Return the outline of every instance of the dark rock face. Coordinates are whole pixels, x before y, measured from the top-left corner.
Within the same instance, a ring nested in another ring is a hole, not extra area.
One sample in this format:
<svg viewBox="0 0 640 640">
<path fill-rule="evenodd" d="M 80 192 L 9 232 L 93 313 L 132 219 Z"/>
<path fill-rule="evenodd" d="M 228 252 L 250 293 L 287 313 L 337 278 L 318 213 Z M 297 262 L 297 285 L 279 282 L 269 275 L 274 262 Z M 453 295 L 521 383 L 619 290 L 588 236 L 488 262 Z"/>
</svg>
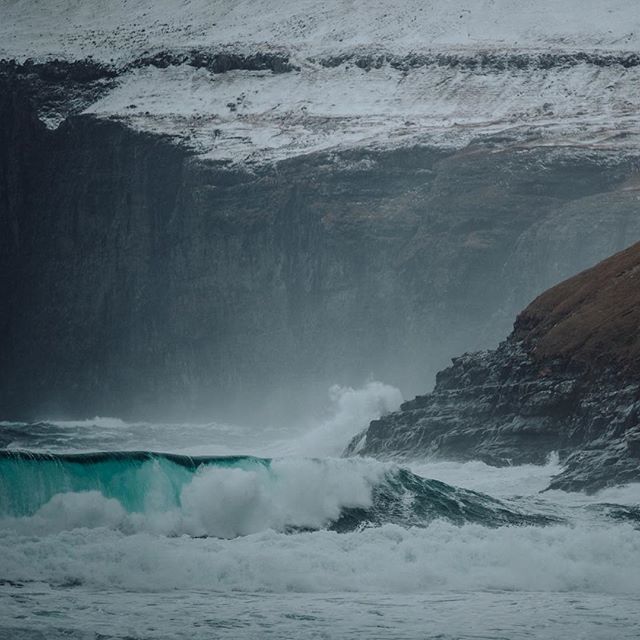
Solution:
<svg viewBox="0 0 640 640">
<path fill-rule="evenodd" d="M 495 350 L 470 354 L 454 359 L 453 366 L 439 373 L 434 392 L 402 404 L 400 411 L 372 422 L 365 432 L 353 440 L 345 453 L 410 459 L 427 456 L 464 461 L 479 460 L 498 466 L 517 464 L 543 464 L 552 452 L 558 452 L 564 471 L 552 481 L 550 488 L 593 491 L 609 485 L 640 480 L 640 383 L 621 380 L 612 374 L 595 379 L 585 377 L 578 371 L 568 371 L 559 363 L 537 363 L 527 354 L 522 344 L 506 341 Z"/>
<path fill-rule="evenodd" d="M 357 438 L 350 444 L 350 454 L 356 449 L 362 454 L 414 456 L 436 455 L 448 458 L 467 460 L 479 459 L 495 465 L 520 464 L 526 462 L 542 463 L 550 451 L 559 449 L 564 440 L 554 421 L 546 413 L 551 410 L 563 418 L 575 392 L 575 379 L 568 377 L 561 380 L 539 377 L 532 361 L 519 344 L 502 343 L 497 350 L 466 354 L 453 360 L 453 366 L 440 372 L 433 392 L 404 403 L 398 412 L 371 422 L 363 442 Z M 535 442 L 533 448 L 522 447 L 521 440 L 526 437 L 545 442 L 545 447 Z"/>
<path fill-rule="evenodd" d="M 557 451 L 565 470 L 551 482 L 550 488 L 593 491 L 608 485 L 640 480 L 640 381 L 637 374 L 636 348 L 640 315 L 640 287 L 637 280 L 640 267 L 640 243 L 557 286 L 539 297 L 518 317 L 513 334 L 495 350 L 468 354 L 453 360 L 453 365 L 438 374 L 434 392 L 402 404 L 400 411 L 371 423 L 367 430 L 351 442 L 346 454 L 413 457 L 431 456 L 462 460 L 478 459 L 496 465 L 543 463 L 550 453 Z"/>
<path fill-rule="evenodd" d="M 476 70 L 482 70 L 486 72 L 499 72 L 509 69 L 539 69 L 566 68 L 582 64 L 604 67 L 619 65 L 625 68 L 640 66 L 640 55 L 634 52 L 607 53 L 580 51 L 582 52 L 517 52 L 507 53 L 488 50 L 465 54 L 453 52 L 444 53 L 436 52 L 427 54 L 415 53 L 404 55 L 381 54 L 369 55 L 356 55 L 347 53 L 322 59 L 320 63 L 328 67 L 332 67 L 351 62 L 357 66 L 366 70 L 377 69 L 387 64 L 395 68 L 403 70 L 420 67 L 435 66 Z"/>
<path fill-rule="evenodd" d="M 113 79 L 111 69 L 55 63 L 6 68 L 0 75 L 0 418 L 109 415 L 145 419 L 210 419 L 247 413 L 246 399 L 259 408 L 279 397 L 290 412 L 295 398 L 335 383 L 359 384 L 371 375 L 401 387 L 407 395 L 424 388 L 453 353 L 494 344 L 506 331 L 520 301 L 574 271 L 576 260 L 596 260 L 640 237 L 636 199 L 637 157 L 611 152 L 524 146 L 512 141 L 480 140 L 460 151 L 420 146 L 390 150 L 364 149 L 296 157 L 273 166 L 239 167 L 201 161 L 167 139 L 134 132 L 121 124 L 75 114 Z M 599 220 L 603 210 L 609 218 L 597 242 L 575 242 L 577 257 L 566 253 L 560 239 Z M 515 263 L 520 240 L 535 231 L 539 250 L 526 254 L 534 285 L 521 282 Z M 265 65 L 281 72 L 279 59 L 231 60 L 217 57 L 205 63 Z M 584 199 L 598 200 L 573 226 L 561 223 Z M 67 118 L 58 129 L 48 130 L 39 119 L 55 112 Z M 558 240 L 552 257 L 543 234 Z M 63 105 L 63 94 L 74 98 Z"/>
<path fill-rule="evenodd" d="M 158 68 L 187 64 L 196 68 L 203 68 L 215 73 L 224 73 L 234 70 L 258 71 L 267 70 L 277 73 L 286 73 L 297 69 L 296 65 L 291 64 L 288 53 L 258 52 L 250 54 L 240 54 L 235 52 L 220 50 L 204 47 L 200 47 L 181 52 L 161 51 L 145 54 L 126 64 L 122 70 L 150 66 Z"/>
<path fill-rule="evenodd" d="M 11 61 L 0 60 L 0 87 L 4 96 L 19 96 L 22 101 L 21 108 L 25 115 L 32 112 L 41 120 L 59 122 L 72 115 L 78 114 L 112 87 L 116 81 L 117 71 L 110 66 L 89 60 L 72 61 L 54 60 L 47 62 L 36 62 L 28 60 L 21 64 Z M 6 103 L 3 107 L 3 129 L 11 131 L 13 123 L 5 118 L 10 115 Z"/>
</svg>

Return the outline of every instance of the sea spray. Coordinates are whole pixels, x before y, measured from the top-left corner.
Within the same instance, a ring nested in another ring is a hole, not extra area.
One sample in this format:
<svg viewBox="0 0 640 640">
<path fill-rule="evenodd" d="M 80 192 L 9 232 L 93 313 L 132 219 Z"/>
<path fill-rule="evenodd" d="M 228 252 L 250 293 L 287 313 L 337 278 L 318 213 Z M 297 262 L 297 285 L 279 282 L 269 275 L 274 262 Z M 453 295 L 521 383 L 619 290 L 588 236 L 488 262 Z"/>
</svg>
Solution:
<svg viewBox="0 0 640 640">
<path fill-rule="evenodd" d="M 127 423 L 117 418 L 97 417 L 92 419 L 72 421 L 42 421 L 34 423 L 0 422 L 0 449 L 48 452 L 101 451 L 133 451 L 146 450 L 169 451 L 191 456 L 222 456 L 250 454 L 265 457 L 292 455 L 311 456 L 339 456 L 353 436 L 364 429 L 372 421 L 398 408 L 403 400 L 401 392 L 396 388 L 378 381 L 370 381 L 358 388 L 336 385 L 319 390 L 327 394 L 324 417 L 288 427 L 260 424 L 259 428 L 215 422 L 203 423 L 155 423 L 143 422 Z"/>
<path fill-rule="evenodd" d="M 403 400 L 400 390 L 392 386 L 376 381 L 371 381 L 359 389 L 334 385 L 329 389 L 330 406 L 327 417 L 321 422 L 305 430 L 304 434 L 294 439 L 288 446 L 288 450 L 301 455 L 328 456 L 339 456 L 352 438 L 372 421 L 399 408 Z"/>
</svg>

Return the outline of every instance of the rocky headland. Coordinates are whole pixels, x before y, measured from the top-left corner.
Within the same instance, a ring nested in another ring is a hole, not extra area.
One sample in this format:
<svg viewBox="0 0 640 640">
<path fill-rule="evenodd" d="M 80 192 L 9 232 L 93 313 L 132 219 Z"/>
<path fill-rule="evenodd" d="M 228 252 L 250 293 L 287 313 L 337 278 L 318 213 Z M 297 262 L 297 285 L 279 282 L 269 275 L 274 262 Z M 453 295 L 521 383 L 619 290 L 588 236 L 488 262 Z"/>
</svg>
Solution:
<svg viewBox="0 0 640 640">
<path fill-rule="evenodd" d="M 557 452 L 564 470 L 551 481 L 550 488 L 593 491 L 611 485 L 640 480 L 640 242 L 539 295 L 517 318 L 513 332 L 497 349 L 464 354 L 438 374 L 434 391 L 404 403 L 398 411 L 375 421 L 350 443 L 346 453 L 390 457 L 434 457 L 462 460 L 478 459 L 493 465 L 543 463 L 552 452 Z"/>
</svg>

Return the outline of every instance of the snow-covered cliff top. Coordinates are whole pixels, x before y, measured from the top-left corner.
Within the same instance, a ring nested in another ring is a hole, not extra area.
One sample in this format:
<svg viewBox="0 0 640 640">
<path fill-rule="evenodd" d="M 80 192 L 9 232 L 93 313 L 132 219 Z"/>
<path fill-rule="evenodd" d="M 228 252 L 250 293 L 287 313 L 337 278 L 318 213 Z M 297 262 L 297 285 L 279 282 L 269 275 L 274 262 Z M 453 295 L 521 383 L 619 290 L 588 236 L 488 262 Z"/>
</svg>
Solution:
<svg viewBox="0 0 640 640">
<path fill-rule="evenodd" d="M 389 146 L 421 142 L 459 146 L 480 135 L 508 131 L 510 135 L 547 144 L 636 146 L 640 131 L 640 15 L 637 0 L 403 0 L 399 2 L 330 0 L 181 0 L 0 0 L 0 59 L 91 59 L 114 65 L 120 74 L 114 88 L 85 111 L 100 117 L 117 118 L 137 129 L 171 134 L 206 157 L 234 162 L 267 162 L 314 151 L 357 146 Z M 241 68 L 216 74 L 207 66 L 173 61 L 168 65 L 130 63 L 163 52 L 186 52 L 195 48 L 208 52 L 225 51 L 248 55 L 276 52 L 289 62 L 286 72 Z M 55 127 L 64 116 L 57 119 L 48 114 L 47 124 Z"/>
<path fill-rule="evenodd" d="M 0 56 L 23 56 L 63 55 L 75 57 L 91 55 L 101 59 L 119 58 L 133 51 L 149 48 L 230 44 L 284 47 L 309 54 L 334 53 L 338 50 L 371 45 L 395 51 L 449 47 L 499 47 L 627 50 L 640 48 L 640 8 L 635 0 L 359 0 L 109 0 L 0 0 Z"/>
</svg>

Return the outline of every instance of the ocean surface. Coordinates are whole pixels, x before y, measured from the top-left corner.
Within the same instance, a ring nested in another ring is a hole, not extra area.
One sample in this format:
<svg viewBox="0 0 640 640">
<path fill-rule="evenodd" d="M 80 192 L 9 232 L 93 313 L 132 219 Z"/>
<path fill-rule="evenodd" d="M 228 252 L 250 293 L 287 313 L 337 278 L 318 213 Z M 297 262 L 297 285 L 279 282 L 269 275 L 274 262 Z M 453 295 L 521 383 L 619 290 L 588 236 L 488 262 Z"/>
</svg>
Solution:
<svg viewBox="0 0 640 640">
<path fill-rule="evenodd" d="M 640 638 L 640 485 L 611 488 L 594 495 L 542 491 L 560 467 L 553 456 L 546 465 L 495 468 L 482 464 L 419 460 L 408 463 L 339 457 L 349 439 L 380 413 L 399 406 L 400 392 L 377 382 L 360 389 L 332 388 L 327 416 L 308 425 L 254 429 L 222 424 L 130 424 L 109 417 L 76 422 L 0 423 L 0 639 L 67 639 L 353 638 L 635 639 Z"/>
</svg>

